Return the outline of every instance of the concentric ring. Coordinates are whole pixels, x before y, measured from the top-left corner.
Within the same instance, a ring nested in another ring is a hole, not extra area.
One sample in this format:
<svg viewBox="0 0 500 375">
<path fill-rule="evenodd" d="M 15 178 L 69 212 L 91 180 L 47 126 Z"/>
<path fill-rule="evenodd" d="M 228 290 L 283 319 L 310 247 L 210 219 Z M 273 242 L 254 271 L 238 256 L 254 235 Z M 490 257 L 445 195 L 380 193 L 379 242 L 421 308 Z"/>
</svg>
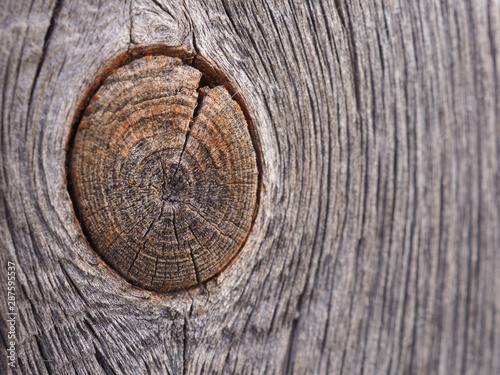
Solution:
<svg viewBox="0 0 500 375">
<path fill-rule="evenodd" d="M 172 291 L 196 285 L 208 279 L 225 267 L 242 246 L 251 228 L 258 192 L 258 171 L 255 152 L 245 118 L 239 106 L 223 86 L 198 88 L 203 74 L 177 58 L 164 56 L 146 56 L 121 67 L 106 78 L 86 109 L 77 129 L 70 158 L 71 191 L 81 224 L 91 246 L 112 267 L 127 280 L 144 288 L 157 291 Z"/>
</svg>

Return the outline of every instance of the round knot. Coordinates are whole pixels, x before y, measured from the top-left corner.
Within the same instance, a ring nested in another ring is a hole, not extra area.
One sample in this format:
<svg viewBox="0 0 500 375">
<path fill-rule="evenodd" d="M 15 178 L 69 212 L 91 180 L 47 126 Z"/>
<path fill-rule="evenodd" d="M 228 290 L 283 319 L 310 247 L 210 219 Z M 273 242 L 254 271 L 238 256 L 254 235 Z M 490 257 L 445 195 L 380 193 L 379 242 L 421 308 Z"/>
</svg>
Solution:
<svg viewBox="0 0 500 375">
<path fill-rule="evenodd" d="M 164 56 L 148 56 L 136 60 L 116 70 L 105 79 L 85 110 L 76 132 L 69 160 L 70 190 L 81 225 L 91 246 L 109 265 L 130 282 L 150 290 L 169 291 L 186 288 L 205 281 L 222 270 L 241 248 L 251 228 L 257 204 L 258 174 L 256 156 L 246 120 L 239 106 L 223 86 L 198 88 L 201 80 L 206 81 L 202 72 L 176 58 Z"/>
</svg>

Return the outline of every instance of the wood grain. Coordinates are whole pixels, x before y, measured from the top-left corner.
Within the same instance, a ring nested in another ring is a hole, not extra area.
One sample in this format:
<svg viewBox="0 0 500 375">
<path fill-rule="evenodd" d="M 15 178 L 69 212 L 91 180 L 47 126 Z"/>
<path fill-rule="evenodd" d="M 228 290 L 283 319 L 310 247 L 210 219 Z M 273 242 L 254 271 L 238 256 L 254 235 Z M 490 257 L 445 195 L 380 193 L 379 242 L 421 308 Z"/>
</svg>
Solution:
<svg viewBox="0 0 500 375">
<path fill-rule="evenodd" d="M 200 373 L 287 374 L 500 374 L 500 125 L 500 5 L 498 0 L 342 1 L 327 0 L 281 1 L 112 1 L 89 1 L 5 1 L 0 12 L 2 44 L 0 51 L 1 101 L 0 198 L 1 285 L 5 285 L 7 260 L 18 266 L 18 374 L 196 374 Z M 65 179 L 65 149 L 75 109 L 95 77 L 114 56 L 140 46 L 155 44 L 176 46 L 202 55 L 226 75 L 244 100 L 262 145 L 262 194 L 258 216 L 237 262 L 205 285 L 166 297 L 131 286 L 92 253 L 75 218 Z M 2 323 L 0 346 L 6 341 Z M 1 301 L 5 301 L 5 288 L 0 288 Z"/>
<path fill-rule="evenodd" d="M 90 244 L 117 272 L 135 285 L 161 292 L 183 289 L 204 282 L 224 268 L 240 249 L 248 235 L 256 209 L 258 181 L 256 157 L 244 115 L 238 105 L 222 86 L 198 88 L 203 74 L 177 58 L 151 55 L 137 59 L 119 68 L 107 77 L 85 110 L 70 148 L 70 187 L 79 218 Z"/>
</svg>

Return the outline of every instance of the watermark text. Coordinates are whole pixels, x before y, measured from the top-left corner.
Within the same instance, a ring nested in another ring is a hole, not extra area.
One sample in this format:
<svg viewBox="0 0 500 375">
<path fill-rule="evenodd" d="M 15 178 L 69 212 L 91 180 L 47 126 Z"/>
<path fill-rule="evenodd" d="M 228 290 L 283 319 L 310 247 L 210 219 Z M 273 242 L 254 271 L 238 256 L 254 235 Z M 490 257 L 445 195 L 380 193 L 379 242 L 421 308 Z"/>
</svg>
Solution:
<svg viewBox="0 0 500 375">
<path fill-rule="evenodd" d="M 16 327 L 17 319 L 16 296 L 16 265 L 12 262 L 8 262 L 7 269 L 7 341 L 7 358 L 9 367 L 15 367 L 16 361 Z"/>
</svg>

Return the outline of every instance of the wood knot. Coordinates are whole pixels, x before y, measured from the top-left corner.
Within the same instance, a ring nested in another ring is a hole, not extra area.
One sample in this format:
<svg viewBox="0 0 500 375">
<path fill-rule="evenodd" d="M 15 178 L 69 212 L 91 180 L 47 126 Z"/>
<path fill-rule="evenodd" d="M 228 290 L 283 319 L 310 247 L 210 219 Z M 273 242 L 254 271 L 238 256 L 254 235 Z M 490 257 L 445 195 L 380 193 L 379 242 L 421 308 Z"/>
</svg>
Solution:
<svg viewBox="0 0 500 375">
<path fill-rule="evenodd" d="M 205 281 L 221 271 L 242 247 L 251 228 L 257 205 L 258 189 L 258 169 L 256 155 L 245 116 L 237 103 L 223 86 L 198 87 L 208 80 L 201 71 L 184 63 L 178 58 L 166 56 L 146 56 L 135 60 L 113 71 L 104 81 L 84 111 L 68 154 L 70 190 L 78 217 L 90 245 L 110 266 L 131 283 L 150 290 L 165 292 L 187 288 Z"/>
</svg>

